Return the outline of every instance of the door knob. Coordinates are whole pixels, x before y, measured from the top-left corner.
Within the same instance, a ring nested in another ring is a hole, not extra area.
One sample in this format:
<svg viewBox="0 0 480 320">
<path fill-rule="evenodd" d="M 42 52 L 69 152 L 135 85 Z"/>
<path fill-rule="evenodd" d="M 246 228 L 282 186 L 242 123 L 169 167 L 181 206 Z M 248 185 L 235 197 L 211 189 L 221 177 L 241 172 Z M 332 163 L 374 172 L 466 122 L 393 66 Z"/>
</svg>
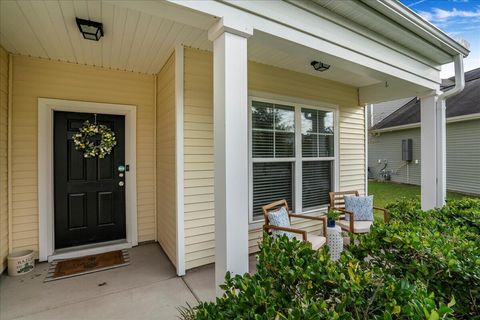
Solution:
<svg viewBox="0 0 480 320">
<path fill-rule="evenodd" d="M 122 181 L 121 181 L 117 184 L 121 187 L 125 186 L 124 185 L 124 182 Z"/>
</svg>

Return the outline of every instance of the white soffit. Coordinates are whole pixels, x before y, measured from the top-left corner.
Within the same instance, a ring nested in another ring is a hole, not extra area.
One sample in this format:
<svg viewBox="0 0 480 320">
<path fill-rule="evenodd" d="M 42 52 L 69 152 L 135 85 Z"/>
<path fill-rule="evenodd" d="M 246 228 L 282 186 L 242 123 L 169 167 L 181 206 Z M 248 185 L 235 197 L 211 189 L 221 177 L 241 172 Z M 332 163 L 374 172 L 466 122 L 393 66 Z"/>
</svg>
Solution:
<svg viewBox="0 0 480 320">
<path fill-rule="evenodd" d="M 211 43 L 207 40 L 207 31 L 161 17 L 129 8 L 126 4 L 135 2 L 127 1 L 122 2 L 78 0 L 72 1 L 38 0 L 23 0 L 21 1 L 0 1 L 0 44 L 11 53 L 62 61 L 151 74 L 159 72 L 176 44 L 181 43 L 185 45 L 205 50 L 211 49 Z M 99 42 L 83 39 L 75 21 L 75 17 L 103 22 L 105 35 Z M 209 16 L 204 23 L 210 24 L 214 21 Z"/>
<path fill-rule="evenodd" d="M 452 61 L 451 55 L 429 42 L 383 14 L 372 9 L 369 5 L 375 5 L 376 1 L 365 1 L 365 3 L 358 1 L 317 0 L 312 0 L 318 5 L 356 24 L 357 28 L 362 27 L 374 32 L 378 35 L 379 40 L 384 39 L 385 42 L 393 42 L 423 57 L 428 61 L 429 60 L 441 65 Z"/>
<path fill-rule="evenodd" d="M 259 31 L 255 31 L 254 36 L 249 39 L 248 47 L 249 53 L 249 60 L 307 74 L 357 87 L 361 87 L 376 84 L 383 81 L 381 74 L 372 70 L 334 56 L 319 52 L 310 48 L 299 45 L 267 34 Z M 314 70 L 310 63 L 314 60 L 332 65 L 327 71 L 321 72 Z"/>
</svg>

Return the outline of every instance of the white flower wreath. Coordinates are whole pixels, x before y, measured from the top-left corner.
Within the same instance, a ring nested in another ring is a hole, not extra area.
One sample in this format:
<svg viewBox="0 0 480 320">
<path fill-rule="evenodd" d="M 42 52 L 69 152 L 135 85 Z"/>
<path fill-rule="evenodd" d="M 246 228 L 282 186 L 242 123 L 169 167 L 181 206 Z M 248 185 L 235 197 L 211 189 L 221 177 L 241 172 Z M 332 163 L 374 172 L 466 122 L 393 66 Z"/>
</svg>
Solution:
<svg viewBox="0 0 480 320">
<path fill-rule="evenodd" d="M 102 158 L 111 153 L 113 148 L 116 144 L 115 134 L 108 126 L 104 125 L 100 125 L 95 123 L 91 123 L 87 120 L 80 129 L 78 133 L 74 134 L 73 139 L 75 146 L 76 150 L 82 151 L 85 158 L 97 157 Z M 91 139 L 96 137 L 94 136 L 100 136 L 100 141 L 95 141 L 98 139 Z"/>
</svg>

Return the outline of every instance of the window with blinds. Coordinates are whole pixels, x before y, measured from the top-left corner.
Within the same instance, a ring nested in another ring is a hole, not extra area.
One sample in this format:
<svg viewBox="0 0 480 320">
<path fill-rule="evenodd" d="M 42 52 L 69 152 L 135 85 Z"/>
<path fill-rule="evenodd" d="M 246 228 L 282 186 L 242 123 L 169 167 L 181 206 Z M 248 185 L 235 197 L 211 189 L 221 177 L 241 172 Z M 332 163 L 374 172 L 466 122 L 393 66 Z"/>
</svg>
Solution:
<svg viewBox="0 0 480 320">
<path fill-rule="evenodd" d="M 300 106 L 281 104 L 253 100 L 251 104 L 251 213 L 252 221 L 258 221 L 264 218 L 261 207 L 274 201 L 282 199 L 287 200 L 291 209 L 304 211 L 318 208 L 328 204 L 328 194 L 332 189 L 333 184 L 332 180 L 334 167 L 334 112 L 315 108 L 304 108 Z"/>
<path fill-rule="evenodd" d="M 263 213 L 261 207 L 279 199 L 286 199 L 289 203 L 293 203 L 294 196 L 293 191 L 293 187 L 295 147 L 295 107 L 255 101 L 252 104 L 252 129 L 253 187 L 253 195 L 252 199 L 253 205 L 253 214 L 254 220 L 258 220 L 262 218 Z"/>
</svg>

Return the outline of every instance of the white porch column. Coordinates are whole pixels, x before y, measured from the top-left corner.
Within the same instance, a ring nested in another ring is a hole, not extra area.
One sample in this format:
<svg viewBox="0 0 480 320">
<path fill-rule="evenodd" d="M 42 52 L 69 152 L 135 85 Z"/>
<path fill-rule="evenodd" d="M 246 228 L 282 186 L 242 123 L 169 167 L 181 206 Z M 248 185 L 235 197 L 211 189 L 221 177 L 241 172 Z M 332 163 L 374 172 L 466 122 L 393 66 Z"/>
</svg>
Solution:
<svg viewBox="0 0 480 320">
<path fill-rule="evenodd" d="M 434 206 L 438 208 L 445 206 L 446 194 L 446 101 L 443 99 L 437 99 L 436 104 L 436 119 L 437 123 L 436 128 L 436 160 L 437 164 L 436 168 L 437 172 L 436 205 Z"/>
<path fill-rule="evenodd" d="M 421 202 L 423 211 L 443 206 L 445 198 L 445 168 L 446 164 L 445 157 L 445 115 L 444 108 L 437 108 L 438 94 L 433 92 L 431 95 L 421 97 Z"/>
<path fill-rule="evenodd" d="M 247 40 L 253 33 L 253 29 L 232 22 L 226 23 L 223 18 L 209 30 L 209 38 L 213 43 L 214 105 L 214 142 L 215 176 L 214 182 L 215 204 L 215 279 L 217 295 L 221 295 L 222 291 L 218 286 L 223 283 L 225 274 L 228 270 L 233 274 L 243 274 L 248 272 L 248 113 Z"/>
</svg>

